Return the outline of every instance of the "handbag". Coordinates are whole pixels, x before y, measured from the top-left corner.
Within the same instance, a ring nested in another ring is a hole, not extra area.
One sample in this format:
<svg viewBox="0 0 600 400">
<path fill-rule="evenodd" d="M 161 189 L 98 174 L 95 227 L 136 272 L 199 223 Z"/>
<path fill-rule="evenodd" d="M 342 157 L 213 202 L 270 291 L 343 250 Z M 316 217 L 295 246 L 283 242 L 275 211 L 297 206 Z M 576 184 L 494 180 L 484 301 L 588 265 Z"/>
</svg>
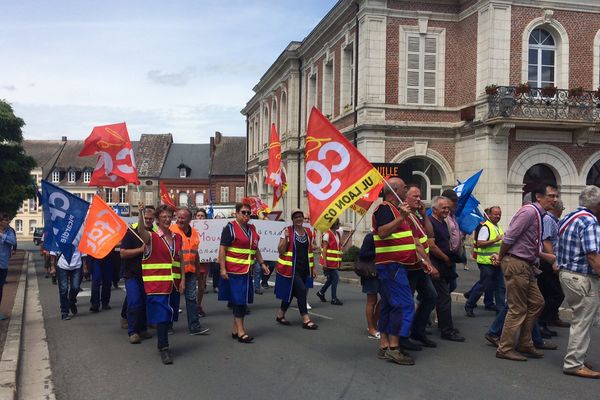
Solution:
<svg viewBox="0 0 600 400">
<path fill-rule="evenodd" d="M 375 264 L 373 261 L 364 261 L 359 259 L 354 262 L 354 271 L 359 277 L 366 278 L 377 278 L 377 272 Z"/>
</svg>

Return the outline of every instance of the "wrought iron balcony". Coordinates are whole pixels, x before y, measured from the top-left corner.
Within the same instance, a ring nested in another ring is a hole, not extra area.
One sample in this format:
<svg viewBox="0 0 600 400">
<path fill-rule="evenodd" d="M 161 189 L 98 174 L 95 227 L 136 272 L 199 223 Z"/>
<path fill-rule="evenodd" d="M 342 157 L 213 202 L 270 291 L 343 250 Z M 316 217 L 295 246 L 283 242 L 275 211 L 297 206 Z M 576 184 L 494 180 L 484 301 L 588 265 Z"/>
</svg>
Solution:
<svg viewBox="0 0 600 400">
<path fill-rule="evenodd" d="M 529 89 L 518 86 L 499 86 L 494 89 L 488 89 L 488 118 L 508 118 L 536 120 L 560 120 L 600 122 L 600 93 L 596 91 L 582 91 L 548 88 L 533 88 Z"/>
</svg>

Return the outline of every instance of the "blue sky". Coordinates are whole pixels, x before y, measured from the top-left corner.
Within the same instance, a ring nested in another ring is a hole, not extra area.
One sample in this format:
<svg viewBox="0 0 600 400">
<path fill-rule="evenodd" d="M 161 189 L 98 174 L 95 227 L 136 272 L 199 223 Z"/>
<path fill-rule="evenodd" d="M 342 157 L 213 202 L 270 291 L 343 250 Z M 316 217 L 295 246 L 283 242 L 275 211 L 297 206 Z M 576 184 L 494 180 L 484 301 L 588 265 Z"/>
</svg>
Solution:
<svg viewBox="0 0 600 400">
<path fill-rule="evenodd" d="M 133 141 L 143 133 L 172 133 L 178 143 L 206 142 L 217 130 L 226 135 L 245 135 L 245 121 L 240 111 L 253 94 L 252 89 L 262 75 L 290 41 L 303 39 L 335 4 L 336 0 L 257 0 L 253 1 L 225 0 L 115 1 L 58 0 L 54 1 L 1 0 L 0 22 L 0 98 L 12 103 L 16 114 L 25 120 L 24 136 L 29 139 L 57 139 L 65 135 L 72 139 L 84 139 L 96 125 L 126 121 Z"/>
</svg>

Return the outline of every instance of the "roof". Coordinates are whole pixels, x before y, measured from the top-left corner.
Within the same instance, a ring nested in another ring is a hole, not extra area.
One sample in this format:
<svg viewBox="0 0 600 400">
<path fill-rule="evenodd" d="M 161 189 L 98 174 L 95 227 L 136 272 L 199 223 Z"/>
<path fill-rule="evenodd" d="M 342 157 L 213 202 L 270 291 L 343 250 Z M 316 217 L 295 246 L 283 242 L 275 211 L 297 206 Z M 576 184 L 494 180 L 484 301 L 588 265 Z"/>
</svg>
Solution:
<svg viewBox="0 0 600 400">
<path fill-rule="evenodd" d="M 72 169 L 82 171 L 87 168 L 95 169 L 97 161 L 97 156 L 95 155 L 79 157 L 79 154 L 82 149 L 84 144 L 84 140 L 69 140 L 65 142 L 63 150 L 55 163 L 54 169 L 58 169 L 62 171 L 66 171 Z"/>
<path fill-rule="evenodd" d="M 63 147 L 66 142 L 57 140 L 23 140 L 22 145 L 26 154 L 35 160 L 38 167 L 42 169 L 42 176 L 46 176 L 54 165 L 63 148 Z"/>
<path fill-rule="evenodd" d="M 192 173 L 186 178 L 181 179 L 208 179 L 210 164 L 210 144 L 189 144 L 173 143 L 170 147 L 160 177 L 162 179 L 180 179 L 179 169 L 181 165 L 190 169 Z"/>
<path fill-rule="evenodd" d="M 159 178 L 166 160 L 169 148 L 173 141 L 171 133 L 165 134 L 142 134 L 139 142 L 133 146 L 138 174 L 139 178 Z"/>
<path fill-rule="evenodd" d="M 246 137 L 222 136 L 219 142 L 215 144 L 215 148 L 213 156 L 211 171 L 211 175 L 217 175 L 234 176 L 245 175 L 245 164 L 246 142 Z"/>
</svg>

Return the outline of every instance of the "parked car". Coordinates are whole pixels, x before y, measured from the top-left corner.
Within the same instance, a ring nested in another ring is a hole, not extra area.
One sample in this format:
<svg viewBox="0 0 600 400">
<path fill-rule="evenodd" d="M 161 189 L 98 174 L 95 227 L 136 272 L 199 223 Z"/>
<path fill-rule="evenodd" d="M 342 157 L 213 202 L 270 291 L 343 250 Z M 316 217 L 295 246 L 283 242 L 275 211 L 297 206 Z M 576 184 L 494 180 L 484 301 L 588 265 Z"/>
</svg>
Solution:
<svg viewBox="0 0 600 400">
<path fill-rule="evenodd" d="M 33 241 L 35 245 L 40 245 L 40 244 L 42 241 L 43 232 L 43 228 L 35 228 L 34 230 L 33 237 Z"/>
</svg>

